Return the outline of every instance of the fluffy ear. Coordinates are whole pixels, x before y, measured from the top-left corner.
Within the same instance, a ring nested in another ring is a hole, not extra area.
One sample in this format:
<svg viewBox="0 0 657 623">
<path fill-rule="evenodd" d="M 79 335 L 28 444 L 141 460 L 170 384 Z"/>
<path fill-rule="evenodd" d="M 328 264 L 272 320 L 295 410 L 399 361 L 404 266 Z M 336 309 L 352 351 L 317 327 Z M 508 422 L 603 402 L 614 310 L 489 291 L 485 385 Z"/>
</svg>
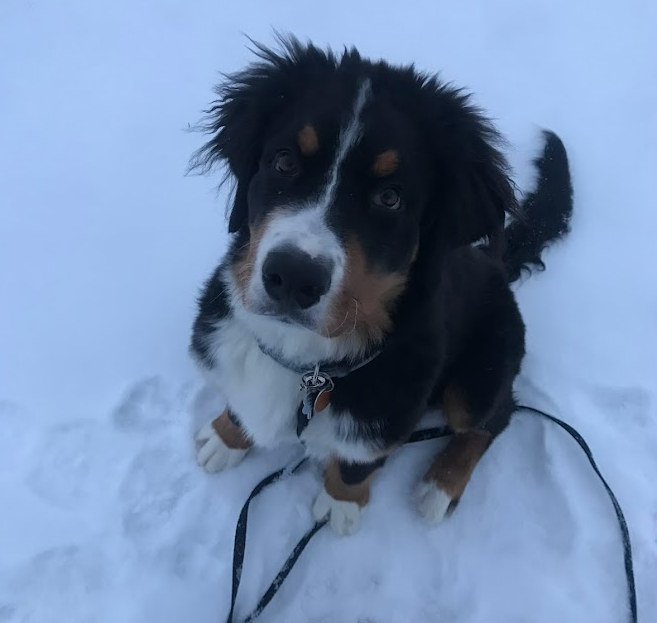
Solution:
<svg viewBox="0 0 657 623">
<path fill-rule="evenodd" d="M 226 76 L 226 82 L 215 89 L 218 98 L 206 112 L 206 119 L 200 126 L 201 130 L 210 135 L 210 139 L 192 156 L 189 169 L 205 173 L 211 171 L 218 164 L 226 164 L 228 171 L 227 178 L 233 177 L 236 182 L 234 199 L 229 219 L 229 233 L 236 232 L 248 223 L 248 203 L 247 198 L 249 182 L 257 170 L 259 160 L 262 150 L 262 141 L 270 120 L 285 106 L 290 104 L 290 96 L 298 91 L 304 83 L 308 73 L 318 66 L 318 62 L 328 65 L 335 62 L 333 55 L 325 53 L 310 45 L 306 46 L 293 38 L 278 37 L 283 50 L 279 53 L 253 41 L 254 51 L 259 60 L 240 72 Z"/>
<path fill-rule="evenodd" d="M 438 194 L 436 207 L 442 213 L 438 223 L 444 242 L 451 246 L 465 245 L 484 238 L 498 242 L 504 229 L 506 214 L 518 215 L 518 206 L 509 172 L 508 163 L 498 147 L 503 141 L 488 119 L 468 103 L 469 96 L 444 88 L 439 122 L 435 127 L 433 135 L 437 157 L 436 174 Z"/>
<path fill-rule="evenodd" d="M 215 89 L 218 98 L 206 112 L 206 118 L 199 128 L 211 138 L 193 155 L 189 169 L 205 173 L 209 172 L 221 163 L 227 167 L 227 178 L 234 178 L 236 185 L 229 221 L 229 232 L 234 233 L 246 224 L 248 219 L 248 208 L 247 195 L 249 182 L 256 171 L 262 146 L 260 142 L 268 118 L 275 103 L 275 67 L 261 63 L 236 74 L 226 76 L 226 82 Z"/>
<path fill-rule="evenodd" d="M 468 244 L 483 238 L 493 239 L 503 232 L 506 214 L 517 214 L 518 207 L 511 180 L 508 175 L 508 166 L 504 157 L 490 141 L 490 136 L 479 134 L 473 137 L 468 157 L 463 161 L 463 169 L 456 174 L 456 182 L 450 208 L 452 213 L 449 218 L 453 224 L 455 240 L 462 244 Z"/>
</svg>

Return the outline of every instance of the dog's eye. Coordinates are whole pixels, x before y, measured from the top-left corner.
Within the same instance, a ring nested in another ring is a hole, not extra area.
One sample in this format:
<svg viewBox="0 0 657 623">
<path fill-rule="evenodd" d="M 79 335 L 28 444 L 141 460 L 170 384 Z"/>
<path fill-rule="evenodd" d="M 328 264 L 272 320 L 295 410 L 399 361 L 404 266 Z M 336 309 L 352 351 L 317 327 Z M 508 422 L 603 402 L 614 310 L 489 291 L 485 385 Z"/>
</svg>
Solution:
<svg viewBox="0 0 657 623">
<path fill-rule="evenodd" d="M 401 196 L 398 190 L 392 187 L 388 187 L 377 193 L 373 197 L 373 203 L 381 207 L 391 210 L 398 210 L 401 206 Z"/>
<path fill-rule="evenodd" d="M 277 153 L 273 161 L 273 167 L 279 174 L 289 176 L 295 175 L 298 171 L 298 167 L 297 162 L 293 154 L 287 150 L 282 150 Z"/>
</svg>

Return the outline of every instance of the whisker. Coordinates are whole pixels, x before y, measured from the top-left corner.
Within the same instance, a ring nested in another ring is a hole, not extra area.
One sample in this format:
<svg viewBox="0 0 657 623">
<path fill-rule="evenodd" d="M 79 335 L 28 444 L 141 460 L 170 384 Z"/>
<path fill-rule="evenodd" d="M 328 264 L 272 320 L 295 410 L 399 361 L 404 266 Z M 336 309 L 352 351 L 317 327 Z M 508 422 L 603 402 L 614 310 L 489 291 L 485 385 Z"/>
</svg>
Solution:
<svg viewBox="0 0 657 623">
<path fill-rule="evenodd" d="M 348 308 L 343 319 L 339 325 L 331 332 L 334 336 L 335 335 L 339 332 L 340 328 L 344 325 L 347 319 L 349 313 L 349 309 Z"/>
<path fill-rule="evenodd" d="M 355 309 L 354 314 L 354 321 L 353 326 L 349 332 L 348 331 L 347 335 L 352 335 L 355 331 L 357 326 L 358 310 L 358 302 L 356 298 L 352 298 L 351 300 L 353 301 Z"/>
</svg>

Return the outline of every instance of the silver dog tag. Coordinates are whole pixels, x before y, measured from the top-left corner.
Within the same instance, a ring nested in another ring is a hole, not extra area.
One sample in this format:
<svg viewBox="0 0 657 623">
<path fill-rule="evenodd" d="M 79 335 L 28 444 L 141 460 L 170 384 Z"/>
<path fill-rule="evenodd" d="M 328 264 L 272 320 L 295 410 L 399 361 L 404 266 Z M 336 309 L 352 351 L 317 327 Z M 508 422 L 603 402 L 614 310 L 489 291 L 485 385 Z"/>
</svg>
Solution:
<svg viewBox="0 0 657 623">
<path fill-rule="evenodd" d="M 300 390 L 305 392 L 302 401 L 302 413 L 309 422 L 314 414 L 316 401 L 319 396 L 326 391 L 332 391 L 334 384 L 330 376 L 320 371 L 319 365 L 316 365 L 314 371 L 306 373 L 302 375 Z"/>
</svg>

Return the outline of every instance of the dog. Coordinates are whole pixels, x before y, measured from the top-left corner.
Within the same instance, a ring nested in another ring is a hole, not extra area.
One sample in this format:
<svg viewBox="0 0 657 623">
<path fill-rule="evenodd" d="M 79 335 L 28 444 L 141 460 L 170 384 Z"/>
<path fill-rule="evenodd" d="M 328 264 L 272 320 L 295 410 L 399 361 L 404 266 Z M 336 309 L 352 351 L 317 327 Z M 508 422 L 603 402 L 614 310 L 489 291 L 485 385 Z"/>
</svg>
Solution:
<svg viewBox="0 0 657 623">
<path fill-rule="evenodd" d="M 239 463 L 253 446 L 271 447 L 285 440 L 301 440 L 307 453 L 325 466 L 323 487 L 312 508 L 316 520 L 326 518 L 337 535 L 354 533 L 369 499 L 371 480 L 388 456 L 410 436 L 427 410 L 439 407 L 454 434 L 427 470 L 415 493 L 419 510 L 432 523 L 453 512 L 479 460 L 508 424 L 515 407 L 513 388 L 525 351 L 525 327 L 510 286 L 524 270 L 543 269 L 542 250 L 569 231 L 573 194 L 566 150 L 556 134 L 545 130 L 543 150 L 536 161 L 538 185 L 519 202 L 505 157 L 502 137 L 467 92 L 414 69 L 365 59 L 353 48 L 338 54 L 289 38 L 277 50 L 256 44 L 257 61 L 222 84 L 201 128 L 210 136 L 192 158 L 191 168 L 205 173 L 222 164 L 235 185 L 227 222 L 232 241 L 223 260 L 203 286 L 189 352 L 226 399 L 227 410 L 196 433 L 198 463 L 211 473 Z"/>
</svg>

